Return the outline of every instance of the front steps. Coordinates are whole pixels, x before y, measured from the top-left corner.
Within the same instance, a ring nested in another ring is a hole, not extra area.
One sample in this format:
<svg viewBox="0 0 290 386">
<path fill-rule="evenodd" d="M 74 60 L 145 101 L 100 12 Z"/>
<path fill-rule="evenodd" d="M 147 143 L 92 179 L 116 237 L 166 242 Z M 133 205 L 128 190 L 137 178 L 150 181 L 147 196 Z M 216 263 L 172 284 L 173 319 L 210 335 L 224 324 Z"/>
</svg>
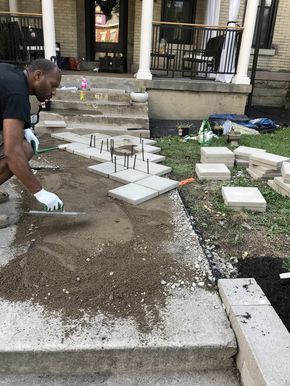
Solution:
<svg viewBox="0 0 290 386">
<path fill-rule="evenodd" d="M 130 91 L 134 90 L 134 79 L 123 78 L 87 77 L 91 89 L 83 91 L 77 89 L 81 78 L 77 75 L 62 76 L 61 88 L 57 90 L 55 97 L 51 100 L 51 112 L 59 115 L 61 119 L 65 120 L 68 126 L 72 123 L 94 123 L 97 125 L 111 125 L 130 128 L 142 128 L 149 131 L 148 103 L 132 103 L 130 97 Z"/>
</svg>

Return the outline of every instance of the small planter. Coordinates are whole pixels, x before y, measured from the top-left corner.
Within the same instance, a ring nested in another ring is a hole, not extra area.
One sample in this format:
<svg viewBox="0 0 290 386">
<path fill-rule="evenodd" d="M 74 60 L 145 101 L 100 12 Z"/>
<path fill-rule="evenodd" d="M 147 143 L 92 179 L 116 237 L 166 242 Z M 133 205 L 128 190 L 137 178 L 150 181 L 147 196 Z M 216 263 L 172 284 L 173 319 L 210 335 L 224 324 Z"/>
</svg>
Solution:
<svg viewBox="0 0 290 386">
<path fill-rule="evenodd" d="M 130 93 L 130 97 L 132 101 L 132 102 L 139 103 L 143 103 L 147 102 L 148 98 L 148 94 L 145 90 L 145 92 L 132 92 Z"/>
</svg>

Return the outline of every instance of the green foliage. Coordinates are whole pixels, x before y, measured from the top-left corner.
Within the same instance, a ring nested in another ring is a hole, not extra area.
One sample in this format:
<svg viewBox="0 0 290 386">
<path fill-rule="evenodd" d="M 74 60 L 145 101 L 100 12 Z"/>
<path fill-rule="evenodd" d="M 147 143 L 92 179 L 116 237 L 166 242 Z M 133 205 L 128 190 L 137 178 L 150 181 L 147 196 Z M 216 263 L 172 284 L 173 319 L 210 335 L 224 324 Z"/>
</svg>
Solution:
<svg viewBox="0 0 290 386">
<path fill-rule="evenodd" d="M 283 269 L 284 269 L 290 272 L 290 258 L 286 259 L 285 259 L 282 264 Z"/>
</svg>

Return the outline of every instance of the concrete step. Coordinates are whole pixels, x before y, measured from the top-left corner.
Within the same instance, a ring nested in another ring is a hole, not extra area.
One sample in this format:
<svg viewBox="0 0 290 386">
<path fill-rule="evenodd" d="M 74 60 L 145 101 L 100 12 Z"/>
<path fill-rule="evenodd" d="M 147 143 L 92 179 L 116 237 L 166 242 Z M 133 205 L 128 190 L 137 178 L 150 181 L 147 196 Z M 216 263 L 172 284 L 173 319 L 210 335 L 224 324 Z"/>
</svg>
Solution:
<svg viewBox="0 0 290 386">
<path fill-rule="evenodd" d="M 51 113 L 56 113 L 59 119 L 63 120 L 69 125 L 72 123 L 94 123 L 97 125 L 104 125 L 102 124 L 111 125 L 117 125 L 122 126 L 127 125 L 127 127 L 141 127 L 149 130 L 149 121 L 148 116 L 142 115 L 132 115 L 110 114 L 106 114 L 100 115 L 89 112 L 83 112 L 68 110 L 56 110 Z"/>
<path fill-rule="evenodd" d="M 134 78 L 122 77 L 107 77 L 103 75 L 99 74 L 89 75 L 89 73 L 85 76 L 89 84 L 90 88 L 100 88 L 113 90 L 116 89 L 121 89 L 129 92 L 137 89 L 143 82 Z M 82 76 L 78 74 L 70 74 L 68 75 L 62 75 L 61 86 L 72 87 L 70 86 L 76 87 L 80 87 Z"/>
<path fill-rule="evenodd" d="M 83 94 L 86 101 L 93 101 L 97 102 L 98 101 L 123 102 L 130 103 L 130 95 L 125 90 L 121 89 L 107 89 L 100 88 L 96 89 L 92 89 L 84 91 Z M 57 89 L 55 99 L 62 100 L 71 100 L 80 101 L 81 97 L 81 90 L 67 90 Z"/>
<path fill-rule="evenodd" d="M 169 386 L 240 386 L 236 372 L 232 370 L 217 371 L 174 372 L 144 373 L 129 373 L 113 375 L 109 373 L 103 375 L 95 374 L 87 374 L 79 376 L 55 376 L 43 374 L 41 375 L 32 375 L 18 376 L 12 375 L 0 377 L 0 385 L 13 386 L 53 386 L 78 386 L 83 385 L 92 386 L 96 386 L 100 385 L 105 386 L 162 386 L 160 385 Z"/>
<path fill-rule="evenodd" d="M 41 306 L 33 305 L 30 301 L 13 303 L 0 299 L 0 374 L 49 374 L 60 375 L 65 374 L 76 375 L 94 373 L 115 375 L 133 372 L 188 372 L 216 370 L 229 370 L 234 368 L 234 357 L 237 351 L 236 341 L 216 292 L 209 293 L 206 289 L 197 289 L 193 292 L 181 289 L 174 297 L 168 298 L 166 308 L 159 311 L 163 329 L 156 327 L 149 333 L 141 333 L 136 324 L 129 320 L 111 320 L 101 314 L 95 316 L 88 324 L 80 322 L 64 323 L 58 315 L 44 313 Z"/>
<path fill-rule="evenodd" d="M 126 102 L 96 101 L 86 101 L 68 100 L 64 100 L 52 99 L 52 110 L 70 110 L 79 112 L 80 111 L 84 112 L 91 113 L 98 115 L 118 114 L 123 115 L 135 115 L 139 116 L 141 115 L 148 116 L 148 103 L 134 103 L 134 104 Z"/>
</svg>

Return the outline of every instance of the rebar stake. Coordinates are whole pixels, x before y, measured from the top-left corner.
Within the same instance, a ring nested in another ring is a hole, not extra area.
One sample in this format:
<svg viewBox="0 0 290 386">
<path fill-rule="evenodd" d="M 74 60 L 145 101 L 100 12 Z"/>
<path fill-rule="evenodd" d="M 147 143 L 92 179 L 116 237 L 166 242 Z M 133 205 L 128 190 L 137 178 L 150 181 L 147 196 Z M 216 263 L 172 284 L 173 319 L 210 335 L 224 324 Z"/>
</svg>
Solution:
<svg viewBox="0 0 290 386">
<path fill-rule="evenodd" d="M 127 169 L 129 169 L 129 153 L 127 156 Z"/>
<path fill-rule="evenodd" d="M 131 157 L 133 157 L 134 144 L 133 146 L 132 144 L 131 149 Z"/>
<path fill-rule="evenodd" d="M 102 153 L 103 143 L 103 139 L 101 142 L 100 153 Z"/>
<path fill-rule="evenodd" d="M 124 156 L 124 167 L 126 167 L 126 158 L 127 154 L 125 151 Z"/>
<path fill-rule="evenodd" d="M 142 135 L 142 134 L 140 134 L 140 143 L 141 145 Z"/>
<path fill-rule="evenodd" d="M 106 141 L 107 141 L 107 151 L 109 151 L 109 142 L 108 137 Z"/>
<path fill-rule="evenodd" d="M 94 135 L 94 149 L 96 146 L 96 137 Z"/>
<path fill-rule="evenodd" d="M 116 156 L 114 156 L 114 166 L 115 174 L 117 170 L 116 157 Z"/>
<path fill-rule="evenodd" d="M 145 161 L 144 153 L 144 149 L 142 147 L 142 160 Z"/>
<path fill-rule="evenodd" d="M 149 159 L 147 159 L 147 174 L 149 174 Z"/>
<path fill-rule="evenodd" d="M 111 151 L 111 161 L 113 164 L 113 151 Z"/>
<path fill-rule="evenodd" d="M 144 151 L 144 140 L 142 140 L 142 151 Z"/>
<path fill-rule="evenodd" d="M 90 147 L 92 147 L 93 135 L 94 134 L 91 134 L 90 141 Z"/>
<path fill-rule="evenodd" d="M 133 169 L 135 169 L 137 156 L 135 153 L 134 160 Z"/>
</svg>

